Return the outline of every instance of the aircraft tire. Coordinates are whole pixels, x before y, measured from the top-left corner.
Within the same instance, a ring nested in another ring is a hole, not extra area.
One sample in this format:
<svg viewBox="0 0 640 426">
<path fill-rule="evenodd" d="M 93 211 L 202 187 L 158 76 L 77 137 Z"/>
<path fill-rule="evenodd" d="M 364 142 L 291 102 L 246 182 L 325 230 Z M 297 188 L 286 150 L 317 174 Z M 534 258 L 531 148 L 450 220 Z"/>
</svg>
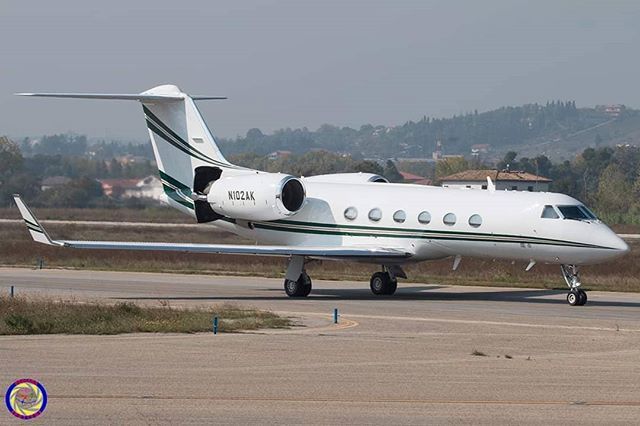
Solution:
<svg viewBox="0 0 640 426">
<path fill-rule="evenodd" d="M 390 295 L 394 294 L 397 288 L 397 280 L 392 280 L 388 273 L 382 272 L 377 272 L 372 275 L 370 282 L 370 286 L 371 290 L 374 295 Z"/>
<path fill-rule="evenodd" d="M 578 292 L 576 291 L 570 291 L 567 295 L 567 301 L 570 306 L 578 306 L 581 299 Z"/>
<path fill-rule="evenodd" d="M 310 293 L 312 289 L 312 282 L 310 278 L 306 272 L 303 272 L 298 280 L 294 281 L 285 279 L 284 284 L 284 289 L 287 296 L 292 297 L 298 298 L 303 297 L 307 297 Z"/>
<path fill-rule="evenodd" d="M 584 306 L 587 302 L 588 299 L 587 294 L 584 290 L 580 289 L 581 290 L 578 290 L 579 301 L 578 306 Z"/>
</svg>

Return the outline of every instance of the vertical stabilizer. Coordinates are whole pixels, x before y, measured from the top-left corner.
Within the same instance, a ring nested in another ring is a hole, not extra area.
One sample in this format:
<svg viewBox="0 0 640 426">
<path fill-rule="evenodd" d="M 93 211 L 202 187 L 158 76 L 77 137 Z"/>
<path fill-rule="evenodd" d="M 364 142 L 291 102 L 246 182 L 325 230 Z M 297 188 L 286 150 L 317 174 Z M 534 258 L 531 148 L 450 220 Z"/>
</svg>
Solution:
<svg viewBox="0 0 640 426">
<path fill-rule="evenodd" d="M 194 204 L 191 195 L 196 168 L 203 167 L 220 169 L 221 171 L 242 169 L 230 163 L 224 158 L 203 119 L 192 98 L 171 84 L 153 88 L 140 95 L 149 96 L 151 100 L 142 100 L 143 109 L 161 179 L 170 203 L 176 207 L 193 211 Z M 169 100 L 155 101 L 154 98 L 166 96 Z"/>
</svg>

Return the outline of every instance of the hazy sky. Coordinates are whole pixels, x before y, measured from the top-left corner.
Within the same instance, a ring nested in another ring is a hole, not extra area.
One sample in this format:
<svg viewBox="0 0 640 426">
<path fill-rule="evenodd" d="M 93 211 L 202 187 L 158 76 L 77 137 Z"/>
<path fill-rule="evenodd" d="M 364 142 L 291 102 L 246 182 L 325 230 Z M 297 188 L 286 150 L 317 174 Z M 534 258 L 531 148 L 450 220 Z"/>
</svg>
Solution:
<svg viewBox="0 0 640 426">
<path fill-rule="evenodd" d="M 317 127 L 323 123 L 358 127 L 366 123 L 391 125 L 425 116 L 440 117 L 497 107 L 558 99 L 575 99 L 578 106 L 618 102 L 640 108 L 640 1 L 490 1 L 328 1 L 275 1 L 263 0 L 207 1 L 111 0 L 107 2 L 0 0 L 0 134 L 19 136 L 72 131 L 98 137 L 147 138 L 140 105 L 133 102 L 18 98 L 10 94 L 22 91 L 64 91 L 139 92 L 159 84 L 174 83 L 190 94 L 227 95 L 229 100 L 202 104 L 201 109 L 214 133 L 224 137 L 242 134 L 254 126 L 268 132 L 283 127 Z"/>
</svg>

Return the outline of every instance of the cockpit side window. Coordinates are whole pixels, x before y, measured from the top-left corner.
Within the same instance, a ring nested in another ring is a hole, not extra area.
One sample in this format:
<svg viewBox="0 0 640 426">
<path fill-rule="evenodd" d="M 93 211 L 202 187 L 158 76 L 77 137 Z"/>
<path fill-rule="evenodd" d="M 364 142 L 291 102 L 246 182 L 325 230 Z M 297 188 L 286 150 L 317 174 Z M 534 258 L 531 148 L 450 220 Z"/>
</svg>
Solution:
<svg viewBox="0 0 640 426">
<path fill-rule="evenodd" d="M 588 216 L 590 220 L 598 220 L 597 216 L 589 209 L 586 206 L 582 205 L 577 206 Z"/>
<path fill-rule="evenodd" d="M 559 218 L 559 216 L 554 208 L 550 205 L 546 205 L 544 208 L 541 216 L 542 218 L 557 219 Z"/>
<path fill-rule="evenodd" d="M 577 205 L 566 205 L 562 206 L 557 206 L 561 213 L 564 219 L 575 220 L 591 220 L 591 216 L 587 214 L 584 209 Z"/>
</svg>

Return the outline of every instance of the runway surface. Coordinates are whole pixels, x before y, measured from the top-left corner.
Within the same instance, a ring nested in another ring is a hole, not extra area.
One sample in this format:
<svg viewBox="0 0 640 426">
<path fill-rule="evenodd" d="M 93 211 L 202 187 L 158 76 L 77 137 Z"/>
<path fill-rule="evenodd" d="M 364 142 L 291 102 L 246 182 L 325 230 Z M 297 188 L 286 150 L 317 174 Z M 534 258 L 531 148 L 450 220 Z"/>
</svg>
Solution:
<svg viewBox="0 0 640 426">
<path fill-rule="evenodd" d="M 0 337 L 1 372 L 5 389 L 12 380 L 25 376 L 36 378 L 46 385 L 51 400 L 42 420 L 53 424 L 101 424 L 238 423 L 249 424 L 282 423 L 423 424 L 427 423 L 486 424 L 512 423 L 529 424 L 637 423 L 640 417 L 640 294 L 591 292 L 588 306 L 569 307 L 563 291 L 401 284 L 394 297 L 372 297 L 365 282 L 314 282 L 314 290 L 307 300 L 288 299 L 283 293 L 281 280 L 265 278 L 0 268 L 0 292 L 14 284 L 17 294 L 46 294 L 79 300 L 131 301 L 154 304 L 166 301 L 175 306 L 205 305 L 229 302 L 271 309 L 296 318 L 301 325 L 290 330 L 240 334 L 81 336 L 48 336 Z M 341 315 L 339 325 L 331 323 L 331 312 L 337 307 Z M 0 421 L 8 424 L 12 419 L 6 410 Z"/>
</svg>

